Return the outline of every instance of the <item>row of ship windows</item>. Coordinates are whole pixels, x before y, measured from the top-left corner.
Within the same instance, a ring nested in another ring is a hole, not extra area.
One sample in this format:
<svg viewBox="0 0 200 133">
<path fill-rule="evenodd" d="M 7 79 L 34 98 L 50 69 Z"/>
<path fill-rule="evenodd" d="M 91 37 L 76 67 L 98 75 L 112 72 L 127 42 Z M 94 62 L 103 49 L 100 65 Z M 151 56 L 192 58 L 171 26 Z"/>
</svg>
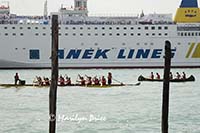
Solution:
<svg viewBox="0 0 200 133">
<path fill-rule="evenodd" d="M 200 32 L 178 32 L 178 36 L 200 36 Z"/>
<path fill-rule="evenodd" d="M 106 34 L 109 36 L 114 36 L 112 35 L 121 36 L 129 36 L 127 35 L 131 36 L 135 36 L 134 35 L 138 36 L 142 36 L 142 34 L 140 33 L 135 34 L 133 33 L 128 34 L 126 33 L 121 34 L 119 33 L 114 34 L 112 33 L 108 33 L 110 34 Z M 151 33 L 152 34 L 149 33 L 144 34 L 147 36 L 156 36 L 156 35 L 160 36 L 165 35 L 163 36 L 168 36 L 168 33 L 162 33 L 164 34 L 160 33 L 157 33 L 159 34 Z M 107 35 L 104 33 L 100 34 L 96 33 L 95 32 L 94 36 L 105 36 Z M 77 34 L 78 33 L 73 33 L 72 36 L 76 36 L 81 35 L 79 36 L 84 36 L 84 34 L 83 33 Z M 40 34 L 39 33 L 35 33 L 35 36 L 39 36 Z M 21 33 L 18 35 L 22 36 L 24 36 L 24 33 Z M 46 33 L 42 33 L 41 35 L 46 36 L 47 34 Z M 87 36 L 92 36 L 92 34 L 90 33 L 88 33 Z M 17 34 L 16 33 L 12 33 L 13 36 L 16 36 Z M 63 34 L 66 36 L 69 36 L 69 34 L 67 33 Z M 3 35 L 7 36 L 10 34 L 6 33 Z M 59 33 L 59 36 L 63 35 Z"/>
<path fill-rule="evenodd" d="M 168 27 L 167 26 L 163 27 L 159 26 L 157 27 L 153 26 L 149 27 L 150 26 L 145 26 L 144 28 L 143 26 L 144 30 L 160 30 L 165 29 L 163 30 L 168 30 Z M 128 27 L 130 28 L 126 27 L 121 28 L 119 27 L 114 27 L 116 28 L 111 27 L 107 27 L 108 28 L 107 29 L 111 30 L 115 29 L 118 30 L 122 29 L 125 30 L 129 29 L 133 30 L 136 28 L 132 27 Z M 105 30 L 106 28 L 106 27 L 93 27 L 94 30 L 96 30 L 100 29 Z M 73 27 L 70 29 L 74 30 L 78 29 L 82 30 L 85 28 L 81 27 Z M 35 28 L 31 27 L 27 27 L 27 29 L 39 29 L 39 27 L 33 27 Z M 69 30 L 70 28 L 69 27 L 65 27 L 65 30 Z M 91 30 L 92 28 L 91 27 L 87 27 L 87 30 Z M 138 30 L 141 30 L 142 28 L 141 27 L 137 27 Z M 21 28 L 21 30 L 25 28 L 23 27 L 19 27 L 20 30 Z M 8 27 L 4 27 L 4 29 L 8 29 Z M 12 27 L 12 29 L 16 29 L 16 27 Z M 46 29 L 46 27 L 42 27 L 42 29 Z M 61 29 L 60 26 L 59 29 Z"/>
</svg>

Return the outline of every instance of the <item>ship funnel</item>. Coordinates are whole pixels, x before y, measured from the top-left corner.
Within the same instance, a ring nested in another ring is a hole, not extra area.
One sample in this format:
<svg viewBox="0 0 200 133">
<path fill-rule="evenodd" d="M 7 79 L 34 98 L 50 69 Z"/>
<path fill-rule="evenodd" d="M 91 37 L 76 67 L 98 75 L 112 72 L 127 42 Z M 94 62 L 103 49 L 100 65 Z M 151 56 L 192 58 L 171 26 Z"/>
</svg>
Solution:
<svg viewBox="0 0 200 133">
<path fill-rule="evenodd" d="M 178 8 L 175 16 L 174 21 L 177 23 L 199 23 L 200 21 L 200 9 L 198 8 L 198 4 L 197 0 L 182 0 L 180 7 Z"/>
</svg>

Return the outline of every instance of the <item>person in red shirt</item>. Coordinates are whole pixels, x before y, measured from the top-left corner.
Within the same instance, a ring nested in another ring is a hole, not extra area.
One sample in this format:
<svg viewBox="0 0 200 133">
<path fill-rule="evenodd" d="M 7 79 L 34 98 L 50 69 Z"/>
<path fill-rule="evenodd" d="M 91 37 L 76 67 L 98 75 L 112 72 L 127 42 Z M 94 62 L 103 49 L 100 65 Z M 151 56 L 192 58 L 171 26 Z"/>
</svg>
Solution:
<svg viewBox="0 0 200 133">
<path fill-rule="evenodd" d="M 104 76 L 102 76 L 101 82 L 103 87 L 103 85 L 106 85 L 106 80 Z"/>
<path fill-rule="evenodd" d="M 160 77 L 159 73 L 156 73 L 156 79 L 160 79 Z"/>
</svg>

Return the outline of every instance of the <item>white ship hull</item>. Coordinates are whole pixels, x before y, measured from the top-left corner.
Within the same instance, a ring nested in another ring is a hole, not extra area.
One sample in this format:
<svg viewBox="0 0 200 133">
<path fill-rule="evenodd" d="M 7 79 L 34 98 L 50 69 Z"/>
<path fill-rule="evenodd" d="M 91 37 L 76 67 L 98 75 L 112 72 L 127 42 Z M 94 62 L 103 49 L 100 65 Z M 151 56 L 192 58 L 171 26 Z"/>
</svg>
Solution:
<svg viewBox="0 0 200 133">
<path fill-rule="evenodd" d="M 198 51 L 200 40 L 199 36 L 188 37 L 178 36 L 177 25 L 154 25 L 156 30 L 145 31 L 145 27 L 152 27 L 152 25 L 142 25 L 130 26 L 118 25 L 112 26 L 113 31 L 109 30 L 110 25 L 106 25 L 102 26 L 98 25 L 91 26 L 83 25 L 61 25 L 59 39 L 59 50 L 60 48 L 59 57 L 59 67 L 62 68 L 154 68 L 163 67 L 164 63 L 164 49 L 165 41 L 168 40 L 171 42 L 174 56 L 172 60 L 172 67 L 200 67 L 200 57 L 193 57 L 192 53 L 196 50 Z M 1 42 L 0 59 L 0 68 L 51 68 L 51 62 L 50 58 L 51 54 L 51 31 L 49 25 L 0 25 L 1 33 L 0 38 Z M 39 54 L 37 59 L 31 59 L 30 50 L 38 50 Z M 157 27 L 169 27 L 165 30 L 159 31 Z M 194 44 L 193 52 L 188 52 L 193 42 Z M 134 32 L 130 30 L 124 30 L 124 26 L 127 29 L 135 28 Z M 98 27 L 98 31 L 95 31 L 95 27 Z M 28 30 L 29 26 L 33 30 Z M 89 26 L 91 30 L 87 30 Z M 119 30 L 115 29 L 119 26 Z M 76 27 L 76 29 L 72 28 Z"/>
<path fill-rule="evenodd" d="M 60 27 L 59 32 L 59 67 L 62 68 L 159 68 L 164 66 L 164 51 L 165 41 L 170 41 L 173 55 L 172 60 L 172 67 L 189 67 L 191 68 L 200 67 L 200 12 L 197 1 L 189 2 L 186 0 L 182 0 L 180 7 L 178 9 L 174 22 L 171 14 L 151 14 L 146 16 L 142 13 L 139 17 L 88 17 L 87 0 L 75 0 L 74 10 L 69 10 L 63 7 L 56 13 L 59 18 Z M 0 68 L 51 68 L 51 27 L 50 16 L 47 16 L 47 2 L 45 2 L 45 8 L 44 16 L 18 16 L 10 13 L 9 6 L 0 6 L 0 43 L 1 47 L 0 52 Z"/>
</svg>

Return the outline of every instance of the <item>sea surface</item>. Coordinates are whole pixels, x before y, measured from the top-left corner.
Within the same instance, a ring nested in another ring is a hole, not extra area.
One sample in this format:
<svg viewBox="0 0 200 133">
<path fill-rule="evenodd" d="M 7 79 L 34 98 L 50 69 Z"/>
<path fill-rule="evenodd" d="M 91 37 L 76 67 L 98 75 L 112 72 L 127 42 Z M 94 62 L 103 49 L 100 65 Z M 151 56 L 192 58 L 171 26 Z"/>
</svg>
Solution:
<svg viewBox="0 0 200 133">
<path fill-rule="evenodd" d="M 149 82 L 142 82 L 140 86 L 125 86 L 121 87 L 99 88 L 73 87 L 58 87 L 57 94 L 57 133 L 161 133 L 161 123 L 162 93 L 163 83 Z M 14 87 L 8 88 L 0 87 L 0 133 L 47 133 L 49 129 L 49 88 L 47 87 L 40 88 L 32 87 Z M 185 72 L 187 76 L 194 75 L 196 79 L 196 82 L 178 83 L 170 83 L 169 131 L 169 133 L 200 133 L 200 69 L 172 69 L 173 73 L 186 71 Z M 138 82 L 137 79 L 139 75 L 149 76 L 151 72 L 159 72 L 163 77 L 163 69 L 99 69 L 79 70 L 63 69 L 58 72 L 63 75 L 67 75 L 72 78 L 73 84 L 77 79 L 77 75 L 102 76 L 107 76 L 107 72 L 112 72 L 113 78 L 115 79 L 114 83 L 124 82 L 122 83 L 134 84 Z M 36 76 L 43 76 L 50 77 L 52 71 L 48 70 L 0 70 L 0 83 L 14 83 L 14 76 L 17 71 L 21 77 L 19 78 L 26 80 L 26 83 L 31 83 Z"/>
</svg>

